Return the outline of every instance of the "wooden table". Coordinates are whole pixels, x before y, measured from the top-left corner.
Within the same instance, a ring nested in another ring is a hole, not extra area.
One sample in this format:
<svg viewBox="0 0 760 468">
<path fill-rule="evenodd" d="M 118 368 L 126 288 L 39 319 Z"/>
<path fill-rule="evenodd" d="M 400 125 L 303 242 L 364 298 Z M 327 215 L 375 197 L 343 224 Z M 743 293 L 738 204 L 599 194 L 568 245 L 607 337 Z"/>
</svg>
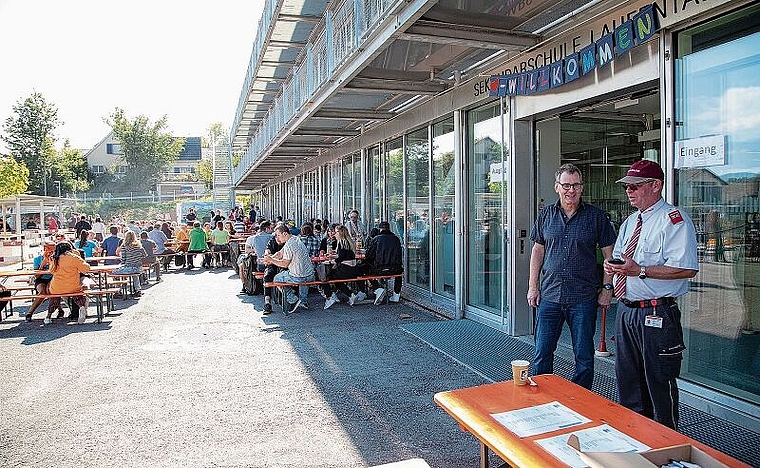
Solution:
<svg viewBox="0 0 760 468">
<path fill-rule="evenodd" d="M 605 423 L 654 449 L 687 443 L 696 446 L 721 462 L 731 467 L 749 467 L 746 464 L 604 398 L 556 375 L 541 375 L 532 377 L 537 386 L 515 386 L 512 380 L 492 384 L 437 393 L 433 400 L 458 422 L 462 429 L 471 433 L 480 441 L 480 467 L 488 468 L 488 453 L 490 449 L 512 467 L 563 467 L 567 466 L 537 444 L 536 440 L 597 426 Z M 492 414 L 549 403 L 557 401 L 592 420 L 590 423 L 528 437 L 519 437 L 493 418 Z"/>
<path fill-rule="evenodd" d="M 121 256 L 93 256 L 91 257 L 86 257 L 85 260 L 87 262 L 103 262 L 109 260 L 116 260 L 121 261 Z"/>
</svg>

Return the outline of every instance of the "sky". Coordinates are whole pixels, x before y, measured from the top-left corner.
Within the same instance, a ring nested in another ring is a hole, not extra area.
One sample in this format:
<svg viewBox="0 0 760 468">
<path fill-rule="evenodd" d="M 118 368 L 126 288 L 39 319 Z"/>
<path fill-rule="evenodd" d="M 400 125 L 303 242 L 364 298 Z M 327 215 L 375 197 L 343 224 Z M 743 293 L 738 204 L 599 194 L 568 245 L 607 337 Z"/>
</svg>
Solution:
<svg viewBox="0 0 760 468">
<path fill-rule="evenodd" d="M 204 136 L 212 123 L 220 122 L 229 130 L 236 111 L 263 6 L 264 0 L 133 0 L 126 2 L 95 0 L 0 0 L 0 124 L 13 114 L 13 106 L 35 92 L 41 93 L 47 102 L 56 105 L 61 123 L 56 132 L 58 149 L 67 138 L 73 148 L 89 150 L 109 133 L 110 127 L 103 121 L 118 107 L 123 109 L 129 119 L 145 114 L 152 123 L 167 114 L 169 131 L 176 136 Z M 5 152 L 5 145 L 0 140 L 0 152 Z"/>
</svg>

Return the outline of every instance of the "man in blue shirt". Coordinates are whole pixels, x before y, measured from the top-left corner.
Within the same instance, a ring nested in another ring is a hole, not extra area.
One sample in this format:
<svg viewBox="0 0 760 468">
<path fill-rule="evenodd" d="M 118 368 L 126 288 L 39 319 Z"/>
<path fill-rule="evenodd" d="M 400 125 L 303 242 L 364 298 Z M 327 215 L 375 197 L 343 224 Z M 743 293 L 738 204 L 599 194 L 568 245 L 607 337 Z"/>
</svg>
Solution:
<svg viewBox="0 0 760 468">
<path fill-rule="evenodd" d="M 534 375 L 553 373 L 553 359 L 563 324 L 566 320 L 570 330 L 575 358 L 575 371 L 571 381 L 591 390 L 594 374 L 594 337 L 596 326 L 596 314 L 598 305 L 606 306 L 610 304 L 612 293 L 611 275 L 604 274 L 604 287 L 599 291 L 601 283 L 597 270 L 596 249 L 600 247 L 605 259 L 610 258 L 616 235 L 603 210 L 582 201 L 583 183 L 581 171 L 573 164 L 564 164 L 556 171 L 554 188 L 559 196 L 558 202 L 542 208 L 531 232 L 531 238 L 535 243 L 531 252 L 529 285 L 527 299 L 529 305 L 536 308 L 535 354 L 532 371 Z"/>
<path fill-rule="evenodd" d="M 102 242 L 101 246 L 103 250 L 104 256 L 116 256 L 118 247 L 121 245 L 122 241 L 118 236 L 118 227 L 112 226 L 108 229 L 111 235 Z M 107 260 L 103 263 L 108 264 L 117 264 L 121 263 L 120 260 Z"/>
</svg>

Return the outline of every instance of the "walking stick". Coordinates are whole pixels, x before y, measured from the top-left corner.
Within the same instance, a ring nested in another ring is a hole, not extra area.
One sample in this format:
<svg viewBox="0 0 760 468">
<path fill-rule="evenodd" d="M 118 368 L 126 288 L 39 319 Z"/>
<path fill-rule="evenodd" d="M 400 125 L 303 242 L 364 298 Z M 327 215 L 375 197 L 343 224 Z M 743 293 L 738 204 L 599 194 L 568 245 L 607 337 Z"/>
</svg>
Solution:
<svg viewBox="0 0 760 468">
<path fill-rule="evenodd" d="M 602 306 L 601 311 L 602 315 L 601 322 L 601 334 L 599 346 L 595 353 L 596 356 L 607 357 L 613 354 L 607 350 L 606 345 L 606 318 L 607 306 Z"/>
</svg>

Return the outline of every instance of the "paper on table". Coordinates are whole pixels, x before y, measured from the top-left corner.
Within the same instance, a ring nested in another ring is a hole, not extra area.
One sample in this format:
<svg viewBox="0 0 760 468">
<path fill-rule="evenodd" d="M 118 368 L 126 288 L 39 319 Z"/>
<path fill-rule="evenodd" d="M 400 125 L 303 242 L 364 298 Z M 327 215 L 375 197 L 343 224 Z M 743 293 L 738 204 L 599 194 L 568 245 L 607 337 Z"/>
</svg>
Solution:
<svg viewBox="0 0 760 468">
<path fill-rule="evenodd" d="M 591 420 L 556 401 L 545 404 L 501 413 L 490 414 L 500 423 L 520 437 L 526 437 L 549 432 L 560 429 L 571 427 L 590 422 Z"/>
<path fill-rule="evenodd" d="M 602 425 L 536 441 L 542 448 L 563 462 L 574 468 L 582 468 L 588 466 L 580 458 L 575 450 L 567 444 L 568 437 L 572 434 L 576 435 L 580 441 L 581 451 L 586 452 L 639 452 L 648 451 L 650 447 L 607 425 Z"/>
</svg>

